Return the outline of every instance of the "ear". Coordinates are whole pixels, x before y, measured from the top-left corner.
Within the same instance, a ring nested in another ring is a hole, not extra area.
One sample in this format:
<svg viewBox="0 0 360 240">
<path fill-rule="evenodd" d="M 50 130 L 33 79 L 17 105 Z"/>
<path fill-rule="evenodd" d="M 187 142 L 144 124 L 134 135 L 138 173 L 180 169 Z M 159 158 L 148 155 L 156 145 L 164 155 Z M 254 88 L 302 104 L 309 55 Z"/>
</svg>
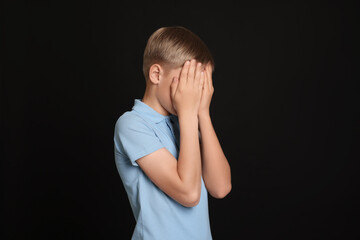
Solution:
<svg viewBox="0 0 360 240">
<path fill-rule="evenodd" d="M 151 65 L 151 66 L 149 70 L 149 80 L 154 84 L 158 84 L 160 80 L 162 68 L 161 67 L 159 64 L 155 64 Z"/>
</svg>

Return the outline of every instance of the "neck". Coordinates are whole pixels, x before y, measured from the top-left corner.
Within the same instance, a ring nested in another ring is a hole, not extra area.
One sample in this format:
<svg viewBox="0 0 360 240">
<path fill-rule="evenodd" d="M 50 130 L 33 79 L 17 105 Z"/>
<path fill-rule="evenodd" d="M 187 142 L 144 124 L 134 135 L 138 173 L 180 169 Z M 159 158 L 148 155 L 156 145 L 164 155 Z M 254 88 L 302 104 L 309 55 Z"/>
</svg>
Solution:
<svg viewBox="0 0 360 240">
<path fill-rule="evenodd" d="M 146 104 L 152 108 L 157 112 L 165 116 L 167 116 L 171 114 L 161 105 L 156 96 L 155 89 L 156 91 L 155 87 L 149 87 L 147 84 L 146 89 L 143 98 L 142 97 L 141 101 Z"/>
</svg>

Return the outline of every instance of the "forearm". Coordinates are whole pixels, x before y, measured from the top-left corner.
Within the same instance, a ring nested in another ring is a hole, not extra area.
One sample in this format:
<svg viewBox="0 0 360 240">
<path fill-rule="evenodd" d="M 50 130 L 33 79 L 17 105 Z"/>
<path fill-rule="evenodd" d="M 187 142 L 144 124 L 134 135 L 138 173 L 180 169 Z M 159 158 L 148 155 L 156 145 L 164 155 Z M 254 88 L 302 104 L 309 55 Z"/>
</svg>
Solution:
<svg viewBox="0 0 360 240">
<path fill-rule="evenodd" d="M 203 177 L 207 188 L 209 192 L 212 196 L 221 198 L 225 196 L 231 189 L 231 172 L 229 164 L 224 154 L 219 141 L 217 137 L 211 121 L 210 114 L 199 115 L 199 120 L 201 139 L 202 170 Z"/>
<path fill-rule="evenodd" d="M 198 131 L 198 117 L 195 115 L 189 115 L 185 116 L 179 116 L 180 134 L 180 149 L 177 168 L 179 176 L 184 185 L 186 190 L 192 193 L 196 194 L 200 194 L 201 188 L 201 160 L 199 140 Z"/>
</svg>

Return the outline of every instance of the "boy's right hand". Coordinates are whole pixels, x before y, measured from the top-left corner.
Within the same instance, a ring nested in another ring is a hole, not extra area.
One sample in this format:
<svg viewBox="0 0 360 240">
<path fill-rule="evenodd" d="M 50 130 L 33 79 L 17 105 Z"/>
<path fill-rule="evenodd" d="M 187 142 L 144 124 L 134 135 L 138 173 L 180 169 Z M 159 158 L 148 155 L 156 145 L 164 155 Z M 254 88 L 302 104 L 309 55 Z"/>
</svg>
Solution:
<svg viewBox="0 0 360 240">
<path fill-rule="evenodd" d="M 174 108 L 176 111 L 178 116 L 187 115 L 197 115 L 200 103 L 204 81 L 204 73 L 202 69 L 201 63 L 194 60 L 186 61 L 182 68 L 179 78 L 175 77 L 171 85 L 171 97 Z"/>
</svg>

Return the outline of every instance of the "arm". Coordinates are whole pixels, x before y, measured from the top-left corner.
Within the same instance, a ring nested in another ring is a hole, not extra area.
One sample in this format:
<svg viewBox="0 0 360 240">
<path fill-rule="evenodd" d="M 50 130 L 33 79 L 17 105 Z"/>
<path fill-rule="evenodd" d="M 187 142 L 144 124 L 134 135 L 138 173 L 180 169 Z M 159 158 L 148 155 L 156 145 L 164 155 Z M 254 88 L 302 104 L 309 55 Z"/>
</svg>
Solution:
<svg viewBox="0 0 360 240">
<path fill-rule="evenodd" d="M 223 152 L 216 134 L 211 121 L 210 115 L 200 115 L 199 119 L 201 138 L 201 144 L 202 166 L 203 177 L 206 187 L 208 191 L 213 197 L 218 198 L 222 198 L 226 196 L 231 190 L 231 174 L 230 167 L 226 158 Z"/>
<path fill-rule="evenodd" d="M 186 118 L 179 118 L 179 123 L 181 127 L 180 138 L 180 151 L 178 161 L 166 148 L 162 148 L 137 160 L 137 163 L 154 184 L 158 186 L 162 191 L 184 206 L 189 207 L 194 207 L 199 201 L 201 188 L 201 165 L 199 141 L 197 134 L 198 121 L 196 116 L 192 117 Z"/>
<path fill-rule="evenodd" d="M 214 91 L 211 74 L 212 74 L 212 68 L 209 64 L 206 66 L 204 87 L 198 114 L 199 120 L 200 135 L 201 141 L 202 170 L 203 178 L 207 189 L 210 194 L 211 195 L 216 198 L 224 198 L 231 190 L 231 172 L 229 164 L 224 154 L 212 124 L 209 111 L 211 99 Z"/>
<path fill-rule="evenodd" d="M 200 101 L 202 85 L 204 81 L 204 74 L 200 74 L 200 69 L 193 60 L 191 64 L 185 64 L 181 72 L 180 81 L 174 81 L 171 86 L 172 95 L 178 115 L 180 127 L 180 153 L 177 161 L 167 149 L 162 148 L 137 160 L 138 164 L 145 173 L 152 181 L 156 185 L 169 196 L 184 206 L 191 207 L 197 205 L 200 199 L 201 187 L 201 161 L 198 131 L 198 118 L 197 114 Z"/>
</svg>

